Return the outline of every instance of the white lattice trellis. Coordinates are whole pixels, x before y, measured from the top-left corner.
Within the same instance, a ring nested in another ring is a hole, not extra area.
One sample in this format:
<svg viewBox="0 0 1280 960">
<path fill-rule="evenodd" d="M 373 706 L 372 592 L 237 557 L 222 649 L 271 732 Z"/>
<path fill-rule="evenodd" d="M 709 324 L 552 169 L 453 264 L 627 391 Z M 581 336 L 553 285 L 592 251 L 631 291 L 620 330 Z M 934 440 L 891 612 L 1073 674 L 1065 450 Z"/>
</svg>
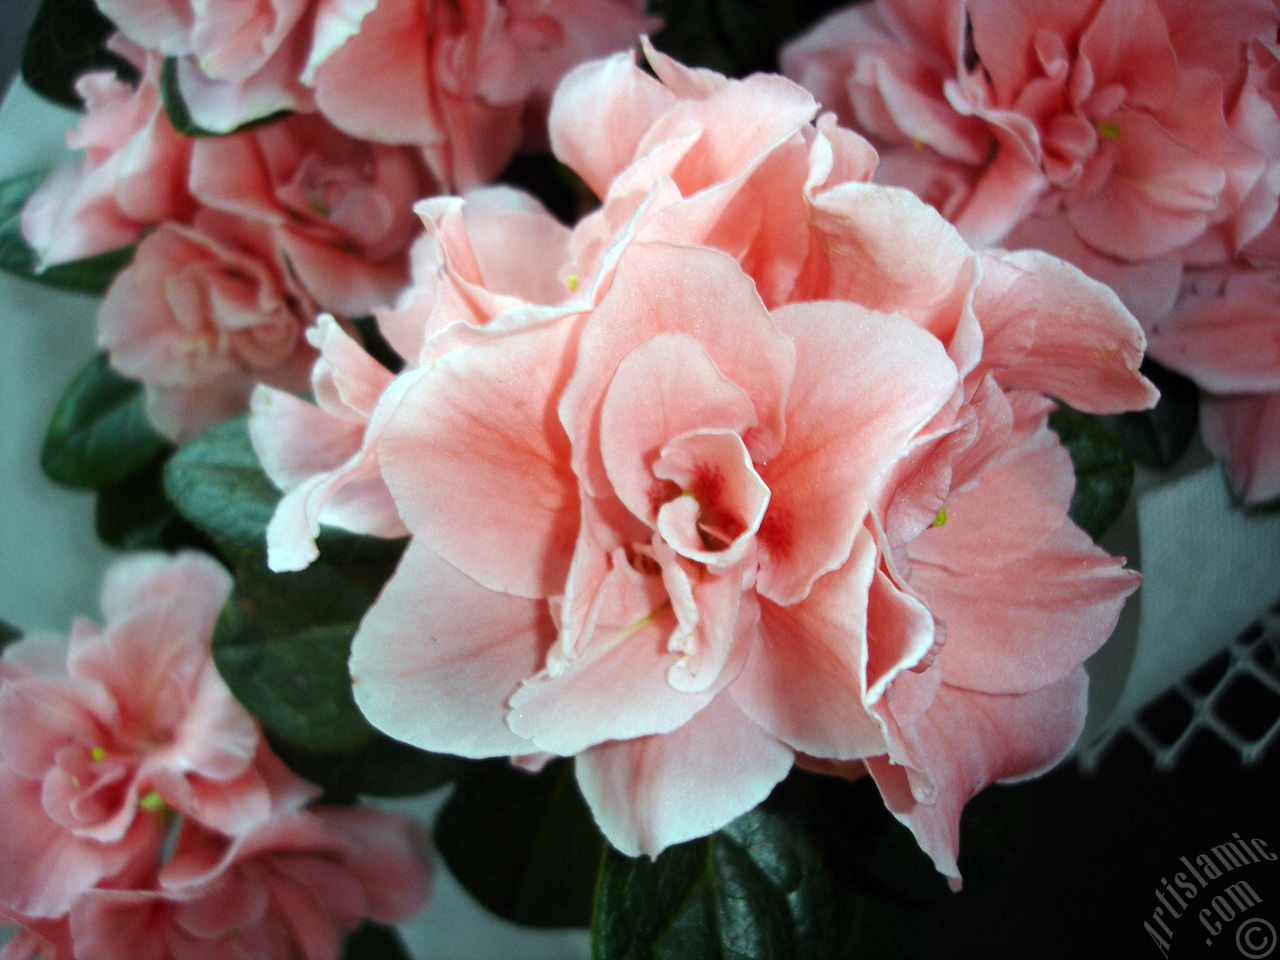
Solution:
<svg viewBox="0 0 1280 960">
<path fill-rule="evenodd" d="M 1084 772 L 1093 773 L 1114 742 L 1125 736 L 1131 736 L 1152 755 L 1156 769 L 1171 771 L 1200 732 L 1209 731 L 1238 752 L 1243 764 L 1255 764 L 1280 741 L 1280 607 L 1279 603 L 1208 663 L 1174 685 L 1165 696 L 1142 711 L 1129 722 L 1108 731 L 1078 750 L 1077 761 Z M 1191 716 L 1175 736 L 1160 736 L 1152 728 L 1149 719 L 1168 697 L 1180 697 L 1191 709 Z M 1269 702 L 1247 704 L 1270 717 L 1269 726 L 1262 722 L 1264 729 L 1241 732 L 1224 715 L 1230 706 L 1239 705 L 1242 698 L 1260 697 Z M 1195 681 L 1206 676 L 1212 678 L 1219 670 L 1221 674 L 1206 685 Z"/>
</svg>

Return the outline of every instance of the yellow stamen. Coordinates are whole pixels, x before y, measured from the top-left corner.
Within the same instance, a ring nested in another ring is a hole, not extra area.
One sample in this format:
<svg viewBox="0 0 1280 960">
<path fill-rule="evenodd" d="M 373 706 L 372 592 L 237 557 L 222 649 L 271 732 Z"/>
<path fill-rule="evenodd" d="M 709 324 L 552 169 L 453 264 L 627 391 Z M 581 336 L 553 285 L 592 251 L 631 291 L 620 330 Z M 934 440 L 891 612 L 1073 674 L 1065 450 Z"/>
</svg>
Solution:
<svg viewBox="0 0 1280 960">
<path fill-rule="evenodd" d="M 97 762 L 101 762 L 106 759 L 107 754 L 106 749 L 100 746 L 96 746 L 91 749 L 90 753 L 92 761 Z"/>
<path fill-rule="evenodd" d="M 1100 137 L 1107 140 L 1115 141 L 1119 139 L 1121 134 L 1120 127 L 1115 122 L 1107 121 L 1102 121 L 1097 124 L 1097 130 Z"/>
<path fill-rule="evenodd" d="M 574 273 L 567 278 L 566 282 L 568 287 L 571 292 L 575 292 L 580 283 L 580 278 L 578 274 Z"/>
<path fill-rule="evenodd" d="M 940 527 L 946 524 L 947 520 L 947 511 L 945 507 L 942 507 L 931 523 L 931 527 Z"/>
<path fill-rule="evenodd" d="M 162 797 L 154 788 L 139 800 L 139 806 L 146 811 L 153 813 L 158 813 L 165 809 L 166 805 Z"/>
</svg>

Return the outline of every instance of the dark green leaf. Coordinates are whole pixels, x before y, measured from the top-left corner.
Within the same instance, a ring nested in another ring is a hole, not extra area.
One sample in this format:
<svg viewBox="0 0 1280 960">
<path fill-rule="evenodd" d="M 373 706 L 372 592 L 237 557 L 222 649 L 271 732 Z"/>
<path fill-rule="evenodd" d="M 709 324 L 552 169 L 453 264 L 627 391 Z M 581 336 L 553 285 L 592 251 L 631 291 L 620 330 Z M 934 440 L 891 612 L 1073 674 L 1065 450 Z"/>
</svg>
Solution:
<svg viewBox="0 0 1280 960">
<path fill-rule="evenodd" d="M 328 752 L 308 750 L 267 732 L 275 753 L 299 775 L 323 787 L 333 802 L 351 802 L 358 795 L 390 797 L 415 796 L 440 787 L 461 775 L 469 762 L 457 757 L 430 753 L 377 733 L 366 743 L 353 751 Z"/>
<path fill-rule="evenodd" d="M 412 960 L 399 933 L 393 928 L 369 921 L 349 936 L 345 942 L 341 960 Z"/>
<path fill-rule="evenodd" d="M 0 619 L 0 651 L 2 651 L 11 644 L 23 636 L 23 632 L 16 627 L 6 621 Z"/>
<path fill-rule="evenodd" d="M 165 472 L 166 492 L 179 511 L 214 540 L 217 545 L 239 562 L 265 554 L 265 530 L 281 494 L 262 470 L 248 438 L 245 416 L 227 420 L 188 442 L 171 457 Z M 337 563 L 353 562 L 386 566 L 395 562 L 403 548 L 403 542 L 362 536 L 324 528 L 318 542 L 323 559 Z"/>
<path fill-rule="evenodd" d="M 487 909 L 512 922 L 543 927 L 587 926 L 590 921 L 595 884 L 605 843 L 578 791 L 571 761 L 554 761 L 535 776 L 514 768 L 504 759 L 471 764 L 436 820 L 435 837 L 441 855 L 459 881 Z"/>
<path fill-rule="evenodd" d="M 20 218 L 22 209 L 28 197 L 47 176 L 47 171 L 33 171 L 0 181 L 0 270 L 28 278 L 33 277 L 36 264 L 36 255 L 21 235 Z"/>
<path fill-rule="evenodd" d="M 135 247 L 125 247 L 81 260 L 53 265 L 38 273 L 31 275 L 29 279 L 47 286 L 96 295 L 104 294 L 121 270 L 130 264 L 135 251 Z"/>
<path fill-rule="evenodd" d="M 235 589 L 215 628 L 213 646 L 215 663 L 235 696 L 270 730 L 305 749 L 340 752 L 367 744 L 375 733 L 354 703 L 347 663 L 357 622 L 372 602 L 373 596 L 340 573 L 322 562 L 298 573 L 274 574 L 252 563 L 237 567 Z"/>
<path fill-rule="evenodd" d="M 79 109 L 82 104 L 74 89 L 74 80 L 86 71 L 112 69 L 128 82 L 136 82 L 138 71 L 125 60 L 105 48 L 105 41 L 115 30 L 113 24 L 99 12 L 93 0 L 42 0 L 29 30 L 22 53 L 21 70 L 23 79 L 35 92 L 59 104 Z"/>
<path fill-rule="evenodd" d="M 1131 493 L 1134 476 L 1134 462 L 1124 446 L 1095 416 L 1084 415 L 1063 405 L 1050 416 L 1049 425 L 1056 431 L 1071 457 L 1076 472 L 1076 488 L 1069 511 L 1072 520 L 1096 540 L 1106 532 L 1125 507 Z"/>
<path fill-rule="evenodd" d="M 952 896 L 946 882 L 910 832 L 889 813 L 869 777 L 853 783 L 838 778 L 802 773 L 794 774 L 784 785 L 802 797 L 807 817 L 843 875 L 864 892 L 902 903 L 932 904 Z M 1024 787 L 996 786 L 983 791 L 966 804 L 961 823 L 959 863 L 967 895 L 993 887 L 1016 867 L 1025 845 L 1030 822 L 1029 791 Z"/>
<path fill-rule="evenodd" d="M 264 725 L 277 753 L 294 771 L 326 788 L 332 800 L 348 802 L 358 794 L 397 796 L 423 793 L 453 779 L 461 761 L 431 754 L 393 740 L 374 730 L 359 713 L 352 697 L 347 663 L 354 626 L 372 603 L 375 590 L 355 581 L 349 573 L 322 562 L 296 573 L 271 573 L 258 558 L 248 557 L 237 566 L 235 590 L 215 629 L 214 659 L 231 689 Z"/>
<path fill-rule="evenodd" d="M 80 488 L 100 488 L 117 483 L 139 470 L 164 451 L 168 443 L 149 426 L 144 409 L 142 389 L 138 383 L 124 378 L 109 368 L 105 354 L 100 353 L 77 374 L 56 407 L 45 437 L 41 453 L 41 464 L 45 474 L 57 483 Z"/>
<path fill-rule="evenodd" d="M 232 130 L 224 131 L 210 131 L 199 126 L 192 117 L 181 92 L 178 76 L 178 61 L 170 56 L 162 67 L 159 86 L 162 102 L 169 121 L 179 133 L 190 137 L 213 136 L 238 132 L 270 123 L 288 116 L 292 111 L 279 111 L 248 121 Z"/>
<path fill-rule="evenodd" d="M 181 522 L 180 516 L 164 496 L 162 484 L 163 457 L 157 457 L 144 468 L 119 482 L 101 489 L 96 503 L 95 524 L 98 535 L 108 545 L 124 550 L 168 548 L 171 533 Z"/>
<path fill-rule="evenodd" d="M 1192 381 L 1148 359 L 1143 363 L 1142 372 L 1161 390 L 1160 400 L 1153 409 L 1098 417 L 1099 422 L 1109 429 L 1124 446 L 1130 456 L 1142 465 L 1160 470 L 1169 469 L 1180 459 L 1193 438 L 1198 420 L 1199 390 Z"/>
<path fill-rule="evenodd" d="M 251 644 L 229 641 L 221 628 L 215 639 L 214 658 L 220 672 L 238 700 L 268 728 L 301 746 L 320 751 L 340 751 L 362 746 L 372 738 L 373 730 L 354 703 L 347 666 L 355 626 L 321 626 Z"/>
<path fill-rule="evenodd" d="M 822 850 L 797 812 L 765 805 L 741 817 L 711 836 L 666 849 L 657 859 L 627 857 L 611 849 L 606 855 L 599 881 L 593 925 L 593 957 L 597 960 L 662 960 L 723 958 L 727 960 L 831 960 L 838 939 L 834 923 L 832 878 Z"/>
</svg>

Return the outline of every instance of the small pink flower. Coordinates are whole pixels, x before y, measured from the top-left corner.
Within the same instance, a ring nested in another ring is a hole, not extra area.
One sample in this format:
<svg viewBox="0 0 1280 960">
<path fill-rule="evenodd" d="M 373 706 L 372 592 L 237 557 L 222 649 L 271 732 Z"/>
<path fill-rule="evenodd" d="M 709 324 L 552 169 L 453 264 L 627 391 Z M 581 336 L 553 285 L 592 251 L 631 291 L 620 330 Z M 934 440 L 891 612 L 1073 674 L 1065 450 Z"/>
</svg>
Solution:
<svg viewBox="0 0 1280 960">
<path fill-rule="evenodd" d="M 307 960 L 333 960 L 340 954 L 344 937 L 368 918 L 388 924 L 408 919 L 420 908 L 428 893 L 429 875 L 425 858 L 426 838 L 406 820 L 376 810 L 319 807 L 283 814 L 232 839 L 183 823 L 171 858 L 157 869 L 151 881 L 115 888 L 104 886 L 85 893 L 72 908 L 69 925 L 78 956 L 109 960 L 204 960 L 215 957 L 245 960 L 298 957 Z"/>
<path fill-rule="evenodd" d="M 887 799 L 947 875 L 955 876 L 955 830 L 962 803 L 992 780 L 1028 775 L 1059 759 L 1080 730 L 1084 688 L 1080 662 L 1105 639 L 1136 579 L 1066 519 L 1073 481 L 1069 459 L 1045 424 L 1049 393 L 1096 412 L 1151 406 L 1156 393 L 1137 372 L 1144 336 L 1112 292 L 1045 254 L 977 254 L 938 214 L 903 190 L 869 185 L 874 155 L 863 141 L 820 118 L 811 96 L 780 78 L 727 79 L 650 54 L 658 82 L 623 56 L 582 67 L 567 79 L 552 109 L 552 144 L 605 200 L 569 237 L 568 260 L 553 271 L 573 295 L 507 303 L 489 292 L 461 240 L 441 242 L 443 276 L 422 299 L 430 311 L 420 361 L 384 388 L 371 450 L 411 542 L 398 570 L 362 623 L 351 654 L 356 700 L 379 728 L 420 746 L 467 756 L 573 755 L 580 786 L 606 836 L 624 853 L 650 853 L 717 828 L 761 801 L 794 764 L 869 764 Z"/>
<path fill-rule="evenodd" d="M 135 89 L 109 72 L 84 74 L 77 82 L 77 91 L 85 103 L 85 116 L 67 136 L 68 147 L 84 151 L 81 159 L 60 165 L 30 197 L 22 213 L 22 234 L 38 255 L 40 268 L 88 257 L 135 243 L 146 229 L 161 221 L 187 218 L 195 207 L 186 185 L 192 142 L 176 133 L 166 116 L 158 92 L 159 59 L 145 56 L 117 43 L 140 64 L 143 73 Z"/>
<path fill-rule="evenodd" d="M 109 573 L 101 590 L 105 627 L 77 620 L 68 640 L 33 636 L 8 649 L 0 666 L 0 798 L 6 811 L 6 829 L 0 836 L 0 908 L 37 919 L 61 917 L 83 891 L 153 859 L 172 811 L 220 832 L 238 834 L 266 821 L 278 808 L 296 808 L 316 795 L 314 788 L 290 774 L 265 746 L 256 721 L 235 701 L 213 665 L 209 650 L 213 624 L 230 591 L 230 578 L 214 561 L 194 553 L 172 558 L 144 553 L 118 563 Z"/>
<path fill-rule="evenodd" d="M 107 292 L 98 317 L 98 341 L 109 353 L 114 367 L 145 385 L 148 415 L 159 431 L 174 440 L 182 440 L 245 408 L 255 383 L 268 382 L 287 388 L 301 388 L 314 355 L 303 333 L 319 308 L 299 285 L 280 253 L 271 227 L 205 208 L 195 215 L 191 226 L 165 222 L 141 242 L 131 264 L 118 275 Z"/>
<path fill-rule="evenodd" d="M 1225 221 L 1262 226 L 1241 205 L 1274 203 L 1275 187 L 1256 193 L 1267 160 L 1233 129 L 1233 99 L 1240 88 L 1249 43 L 1276 38 L 1277 12 L 1266 0 L 1227 0 L 1207 6 L 1172 0 L 1107 0 L 1101 4 L 954 0 L 934 5 L 907 0 L 884 0 L 832 16 L 783 52 L 783 67 L 852 125 L 872 136 L 888 156 L 885 173 L 926 193 L 973 243 L 998 243 L 1025 217 L 1061 217 L 1061 227 L 1101 254 L 1132 261 L 1153 259 L 1190 245 Z"/>
<path fill-rule="evenodd" d="M 348 316 L 364 314 L 376 306 L 391 303 L 408 280 L 408 246 L 421 229 L 411 207 L 420 196 L 435 192 L 419 158 L 411 150 L 353 140 L 314 115 L 299 115 L 231 136 L 199 138 L 192 149 L 190 187 L 195 198 L 206 206 L 270 227 L 275 247 L 297 282 L 321 308 Z"/>
<path fill-rule="evenodd" d="M 450 4 L 429 0 L 381 0 L 362 21 L 359 30 L 322 62 L 314 72 L 315 100 L 322 113 L 346 132 L 369 141 L 420 146 L 435 176 L 450 189 L 462 190 L 494 179 L 524 142 L 537 139 L 539 116 L 557 82 L 573 66 L 592 57 L 632 45 L 639 34 L 656 24 L 644 17 L 640 0 L 465 0 Z"/>
<path fill-rule="evenodd" d="M 221 0 L 212 3 L 189 0 L 99 0 L 101 9 L 133 42 L 148 50 L 177 60 L 178 83 L 194 122 L 204 129 L 220 133 L 283 110 L 312 110 L 313 94 L 303 79 L 328 55 L 354 33 L 378 0 L 267 0 L 261 3 Z"/>
</svg>

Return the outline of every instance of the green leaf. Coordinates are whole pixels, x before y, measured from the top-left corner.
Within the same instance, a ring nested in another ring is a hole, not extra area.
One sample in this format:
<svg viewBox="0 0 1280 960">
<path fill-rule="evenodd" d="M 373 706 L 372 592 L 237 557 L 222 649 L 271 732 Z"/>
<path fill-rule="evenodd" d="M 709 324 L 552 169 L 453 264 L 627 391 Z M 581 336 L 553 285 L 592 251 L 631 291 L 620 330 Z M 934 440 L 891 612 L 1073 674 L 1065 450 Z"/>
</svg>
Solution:
<svg viewBox="0 0 1280 960">
<path fill-rule="evenodd" d="M 952 897 L 945 878 L 938 872 L 909 829 L 890 815 L 869 777 L 851 783 L 840 778 L 797 772 L 784 784 L 800 797 L 807 816 L 841 873 L 863 892 L 902 903 L 933 904 Z M 959 863 L 966 895 L 989 889 L 1010 874 L 1019 861 L 1030 830 L 1030 800 L 1028 788 L 1020 786 L 997 786 L 984 790 L 966 804 L 961 822 Z"/>
<path fill-rule="evenodd" d="M 214 660 L 235 696 L 262 722 L 278 755 L 298 774 L 326 788 L 332 801 L 348 802 L 358 794 L 397 796 L 418 794 L 446 783 L 458 774 L 462 761 L 432 754 L 387 738 L 366 722 L 353 701 L 347 663 L 355 625 L 372 603 L 374 590 L 357 582 L 347 573 L 321 561 L 301 572 L 274 574 L 258 560 L 249 559 L 237 566 L 235 590 L 214 631 Z"/>
<path fill-rule="evenodd" d="M 167 547 L 175 528 L 182 523 L 180 516 L 164 496 L 162 484 L 164 459 L 162 455 L 137 472 L 119 482 L 99 490 L 95 513 L 95 526 L 99 537 L 108 545 L 124 550 L 154 549 Z"/>
<path fill-rule="evenodd" d="M 99 353 L 76 375 L 58 403 L 45 436 L 41 454 L 41 464 L 46 475 L 57 483 L 78 488 L 102 488 L 119 482 L 144 467 L 167 448 L 167 442 L 152 429 L 146 418 L 141 385 L 121 376 L 111 369 L 104 353 Z"/>
<path fill-rule="evenodd" d="M 165 473 L 165 490 L 177 509 L 239 563 L 265 554 L 265 531 L 281 495 L 260 466 L 248 437 L 246 417 L 240 416 L 217 425 L 182 446 L 169 461 Z M 323 527 L 317 542 L 324 560 L 339 563 L 358 563 L 388 566 L 398 559 L 405 541 L 362 536 Z"/>
<path fill-rule="evenodd" d="M 595 884 L 605 842 L 578 790 L 571 761 L 552 761 L 537 775 L 514 769 L 506 759 L 472 764 L 460 778 L 451 797 L 440 812 L 435 829 L 436 845 L 453 874 L 485 908 L 512 922 L 541 927 L 587 926 L 590 921 Z"/>
<path fill-rule="evenodd" d="M 610 848 L 601 867 L 592 932 L 594 960 L 662 960 L 721 958 L 728 960 L 831 960 L 837 943 L 832 878 L 821 848 L 797 811 L 765 805 L 743 816 L 711 836 L 669 848 L 654 861 L 646 857 L 631 859 Z"/>
<path fill-rule="evenodd" d="M 263 568 L 239 567 L 236 587 L 215 628 L 213 650 L 215 663 L 235 696 L 269 729 L 299 746 L 318 751 L 342 751 L 367 744 L 375 733 L 354 703 L 347 663 L 356 624 L 372 601 L 371 595 L 325 564 L 317 564 L 303 572 L 274 575 Z"/>
<path fill-rule="evenodd" d="M 86 71 L 112 69 L 127 82 L 135 82 L 139 74 L 132 64 L 105 48 L 105 41 L 116 30 L 111 21 L 101 14 L 92 0 L 42 0 L 29 29 L 22 53 L 21 70 L 23 79 L 32 90 L 49 100 L 79 110 L 82 104 L 74 88 L 74 80 Z"/>
<path fill-rule="evenodd" d="M 347 937 L 340 960 L 412 960 L 399 932 L 393 928 L 370 921 Z"/>
<path fill-rule="evenodd" d="M 4 620 L 0 620 L 0 652 L 23 636 L 23 632 L 13 625 Z"/>
<path fill-rule="evenodd" d="M 1159 470 L 1169 469 L 1180 459 L 1192 440 L 1198 423 L 1199 391 L 1194 382 L 1148 359 L 1143 363 L 1142 372 L 1160 389 L 1160 399 L 1154 409 L 1098 417 L 1099 422 L 1112 432 L 1130 454 L 1139 464 Z"/>
<path fill-rule="evenodd" d="M 355 625 L 317 627 L 255 643 L 229 642 L 224 634 L 215 636 L 214 657 L 217 667 L 238 700 L 268 728 L 303 747 L 323 751 L 347 750 L 367 744 L 374 732 L 354 703 L 347 666 Z"/>
<path fill-rule="evenodd" d="M 308 750 L 268 732 L 268 737 L 275 752 L 291 769 L 304 778 L 323 787 L 331 802 L 351 802 L 358 795 L 389 797 L 415 796 L 438 788 L 459 777 L 470 763 L 461 758 L 424 751 L 377 733 L 365 744 L 355 750 L 334 752 Z"/>
<path fill-rule="evenodd" d="M 270 123 L 290 115 L 293 111 L 287 110 L 278 111 L 246 122 L 231 130 L 221 132 L 207 130 L 198 125 L 192 117 L 181 92 L 178 76 L 178 62 L 176 58 L 171 57 L 166 59 L 161 71 L 159 86 L 162 103 L 169 121 L 180 134 L 191 137 L 215 136 L 239 132 Z"/>
<path fill-rule="evenodd" d="M 1072 459 L 1076 475 L 1076 487 L 1069 511 L 1071 519 L 1095 540 L 1104 534 L 1123 510 L 1131 493 L 1134 477 L 1134 462 L 1126 448 L 1097 418 L 1062 406 L 1050 416 L 1049 424 L 1057 433 Z"/>
</svg>

